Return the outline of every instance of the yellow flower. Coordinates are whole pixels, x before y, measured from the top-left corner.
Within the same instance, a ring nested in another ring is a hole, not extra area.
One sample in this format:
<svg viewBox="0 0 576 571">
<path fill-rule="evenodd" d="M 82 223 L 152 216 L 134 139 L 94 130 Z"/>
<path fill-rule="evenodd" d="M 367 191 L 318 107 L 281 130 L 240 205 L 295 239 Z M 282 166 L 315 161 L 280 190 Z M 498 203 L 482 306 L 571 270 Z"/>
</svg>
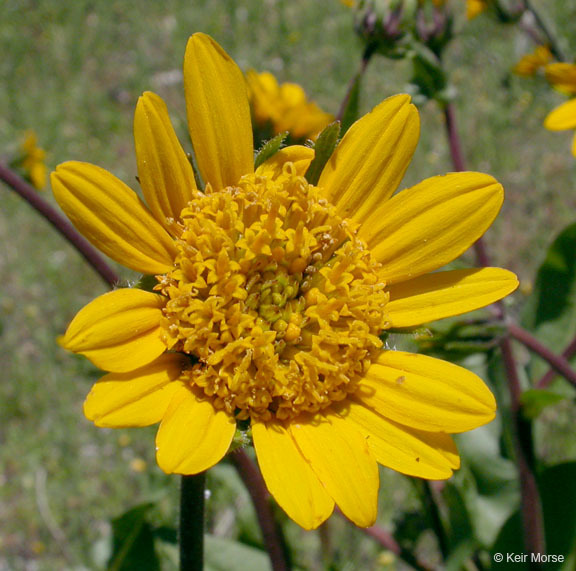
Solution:
<svg viewBox="0 0 576 571">
<path fill-rule="evenodd" d="M 19 149 L 22 154 L 17 163 L 20 168 L 24 171 L 26 177 L 36 189 L 41 190 L 46 186 L 47 168 L 45 162 L 45 150 L 37 146 L 37 137 L 35 131 L 29 130 L 25 133 L 25 138 Z"/>
<path fill-rule="evenodd" d="M 517 288 L 515 274 L 494 268 L 432 272 L 459 256 L 482 235 L 499 211 L 503 198 L 502 187 L 489 175 L 460 172 L 432 178 L 392 196 L 411 160 L 419 134 L 419 114 L 405 94 L 387 99 L 349 129 L 313 187 L 303 178 L 314 152 L 303 146 L 286 147 L 254 171 L 252 133 L 243 73 L 215 41 L 199 33 L 189 39 L 184 62 L 184 80 L 190 136 L 205 190 L 198 189 L 190 163 L 173 130 L 163 100 L 146 92 L 137 103 L 134 132 L 139 180 L 147 207 L 131 189 L 107 171 L 87 163 L 71 162 L 59 166 L 51 178 L 56 198 L 70 219 L 101 251 L 133 270 L 157 277 L 155 292 L 123 287 L 96 298 L 75 316 L 61 342 L 63 346 L 86 357 L 108 373 L 94 385 L 84 405 L 86 417 L 103 427 L 145 426 L 160 422 L 156 440 L 158 465 L 167 473 L 194 474 L 212 467 L 227 453 L 237 429 L 250 429 L 257 458 L 269 491 L 289 516 L 306 529 L 315 528 L 330 516 L 335 504 L 358 526 L 371 526 L 377 515 L 378 463 L 408 475 L 434 479 L 448 478 L 460 463 L 451 435 L 488 423 L 495 415 L 494 397 L 476 374 L 435 358 L 388 349 L 379 336 L 388 329 L 410 327 L 488 305 Z"/>
<path fill-rule="evenodd" d="M 246 75 L 253 118 L 256 125 L 265 128 L 270 125 L 273 135 L 288 131 L 292 140 L 315 139 L 322 129 L 335 120 L 332 115 L 324 112 L 313 102 L 308 101 L 306 94 L 300 85 L 293 83 L 284 83 L 279 85 L 275 77 L 269 72 L 258 73 L 253 70 L 249 70 Z"/>
<path fill-rule="evenodd" d="M 470 20 L 476 17 L 483 12 L 488 8 L 488 0 L 466 0 L 467 8 L 467 19 Z"/>
<path fill-rule="evenodd" d="M 576 96 L 576 64 L 566 63 L 553 63 L 546 66 L 545 70 L 547 80 L 559 91 L 568 95 Z M 545 120 L 544 125 L 548 130 L 556 131 L 576 129 L 576 97 L 573 97 L 549 113 Z M 576 157 L 576 135 L 572 143 L 572 154 Z"/>
<path fill-rule="evenodd" d="M 515 66 L 514 65 L 513 72 L 518 75 L 525 77 L 532 77 L 542 68 L 546 66 L 553 58 L 553 57 L 548 46 L 540 45 L 535 48 L 533 52 L 529 54 L 525 54 Z"/>
</svg>

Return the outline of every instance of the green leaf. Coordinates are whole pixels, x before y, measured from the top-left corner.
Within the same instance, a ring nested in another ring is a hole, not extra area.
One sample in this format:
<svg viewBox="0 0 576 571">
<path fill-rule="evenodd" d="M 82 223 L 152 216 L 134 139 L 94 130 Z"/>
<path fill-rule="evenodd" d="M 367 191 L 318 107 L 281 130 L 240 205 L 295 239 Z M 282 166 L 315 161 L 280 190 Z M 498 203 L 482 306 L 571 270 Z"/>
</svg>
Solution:
<svg viewBox="0 0 576 571">
<path fill-rule="evenodd" d="M 525 306 L 522 318 L 522 323 L 524 327 L 532 331 L 543 344 L 554 351 L 562 350 L 576 336 L 576 255 L 576 222 L 565 228 L 554 241 L 547 252 L 546 257 L 538 271 L 533 291 Z M 538 377 L 546 371 L 548 366 L 538 359 L 534 361 L 532 368 L 533 376 Z"/>
<path fill-rule="evenodd" d="M 521 402 L 523 406 L 522 412 L 525 418 L 533 420 L 539 416 L 544 409 L 565 399 L 565 396 L 548 390 L 532 389 L 524 392 L 521 396 Z"/>
<path fill-rule="evenodd" d="M 414 44 L 414 50 L 411 55 L 413 70 L 411 82 L 416 88 L 417 94 L 428 99 L 437 99 L 444 101 L 444 93 L 447 88 L 447 79 L 440 61 L 431 50 L 420 44 Z"/>
<path fill-rule="evenodd" d="M 464 499 L 474 531 L 474 536 L 482 545 L 492 545 L 500 528 L 518 506 L 519 496 L 517 471 L 513 462 L 501 456 L 500 447 L 501 430 L 498 419 L 487 425 L 467 433 L 457 435 L 457 442 L 461 457 L 463 467 L 453 480 L 459 488 Z"/>
<path fill-rule="evenodd" d="M 569 462 L 550 467 L 543 471 L 539 480 L 545 523 L 547 553 L 552 554 L 563 554 L 567 557 L 576 551 L 576 462 Z"/>
<path fill-rule="evenodd" d="M 112 521 L 113 539 L 113 546 L 112 553 L 107 567 L 108 571 L 161 571 L 160 563 L 155 549 L 153 528 L 147 520 L 150 510 L 154 507 L 154 503 L 146 503 L 131 509 Z"/>
<path fill-rule="evenodd" d="M 340 133 L 340 121 L 335 121 L 327 126 L 320 134 L 317 139 L 315 146 L 315 156 L 308 169 L 305 176 L 308 182 L 313 185 L 317 184 L 323 169 L 333 153 L 338 141 Z"/>
<path fill-rule="evenodd" d="M 205 567 L 206 571 L 243 571 L 247 569 L 251 571 L 270 571 L 270 561 L 268 555 L 264 551 L 250 547 L 235 541 L 223 538 L 207 535 L 205 538 Z"/>
<path fill-rule="evenodd" d="M 545 562 L 545 569 L 573 569 L 573 562 L 576 555 L 576 488 L 574 484 L 576 480 L 576 462 L 569 462 L 544 469 L 539 479 L 539 487 L 543 512 L 546 547 L 546 553 L 552 555 L 563 556 L 565 562 Z M 492 553 L 527 553 L 523 540 L 524 536 L 521 513 L 519 509 L 508 520 L 502 528 L 492 549 Z M 527 569 L 532 568 L 527 564 L 516 564 L 513 569 Z"/>
<path fill-rule="evenodd" d="M 254 168 L 256 169 L 267 160 L 279 151 L 288 136 L 290 134 L 286 131 L 277 135 L 273 138 L 264 143 L 257 153 L 255 159 L 255 163 Z"/>
<path fill-rule="evenodd" d="M 359 115 L 360 94 L 363 75 L 360 71 L 355 77 L 349 90 L 347 99 L 343 110 L 341 114 L 341 135 L 343 136 L 354 122 L 358 119 Z"/>
</svg>

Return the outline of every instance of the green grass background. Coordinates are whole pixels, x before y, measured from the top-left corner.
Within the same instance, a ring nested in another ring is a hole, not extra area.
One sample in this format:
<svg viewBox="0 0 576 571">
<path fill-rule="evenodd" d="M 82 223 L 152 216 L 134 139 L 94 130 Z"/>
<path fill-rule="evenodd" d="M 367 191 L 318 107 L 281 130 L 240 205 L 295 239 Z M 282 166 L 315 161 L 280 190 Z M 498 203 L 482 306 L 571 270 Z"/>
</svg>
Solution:
<svg viewBox="0 0 576 571">
<path fill-rule="evenodd" d="M 85 160 L 104 167 L 135 187 L 135 162 L 131 132 L 135 102 L 143 90 L 154 90 L 167 100 L 175 126 L 187 145 L 185 111 L 180 71 L 187 36 L 199 30 L 213 35 L 242 67 L 273 71 L 282 80 L 299 82 L 324 109 L 335 112 L 360 59 L 361 46 L 353 34 L 351 12 L 336 0 L 157 1 L 105 0 L 0 0 L 0 157 L 11 157 L 26 129 L 33 128 L 47 153 L 49 168 L 69 159 Z M 79 308 L 107 289 L 73 249 L 7 187 L 1 187 L 0 199 L 0 569 L 98 569 L 98 547 L 109 532 L 108 519 L 141 502 L 157 498 L 160 520 L 173 521 L 177 499 L 177 478 L 164 476 L 154 464 L 154 430 L 96 430 L 82 415 L 82 401 L 99 373 L 89 363 L 58 348 L 56 339 Z M 461 34 L 447 52 L 446 63 L 458 95 L 456 102 L 460 132 L 469 168 L 491 173 L 503 183 L 507 193 L 502 213 L 486 237 L 494 264 L 517 271 L 527 289 L 551 239 L 576 217 L 576 162 L 569 152 L 572 133 L 549 133 L 541 125 L 546 113 L 565 99 L 541 82 L 511 76 L 510 67 L 533 46 L 516 30 L 499 26 L 484 17 L 467 24 L 460 14 L 455 25 Z M 304 534 L 293 528 L 290 533 L 304 567 L 323 568 L 318 552 L 330 552 L 339 569 L 378 568 L 378 548 L 361 540 L 362 535 L 336 520 L 330 524 L 345 540 L 329 548 L 320 532 Z M 211 478 L 210 529 L 224 535 L 250 531 L 251 505 L 227 466 L 222 466 Z M 422 107 L 422 138 L 404 185 L 451 170 L 440 111 L 432 102 Z M 368 71 L 362 101 L 363 113 L 390 94 L 405 91 L 410 69 L 407 63 L 375 58 Z M 387 524 L 401 511 L 415 505 L 413 490 L 405 479 L 383 469 L 380 522 Z M 571 2 L 534 2 L 563 41 L 565 52 L 576 55 L 576 36 L 571 22 L 576 21 L 576 7 Z M 542 453 L 557 461 L 565 459 L 567 447 L 542 444 Z M 547 420 L 552 423 L 564 414 L 561 409 Z M 118 268 L 125 280 L 135 278 L 128 271 Z M 139 472 L 135 460 L 146 462 L 146 470 Z M 515 296 L 517 308 L 522 304 L 522 293 Z"/>
</svg>

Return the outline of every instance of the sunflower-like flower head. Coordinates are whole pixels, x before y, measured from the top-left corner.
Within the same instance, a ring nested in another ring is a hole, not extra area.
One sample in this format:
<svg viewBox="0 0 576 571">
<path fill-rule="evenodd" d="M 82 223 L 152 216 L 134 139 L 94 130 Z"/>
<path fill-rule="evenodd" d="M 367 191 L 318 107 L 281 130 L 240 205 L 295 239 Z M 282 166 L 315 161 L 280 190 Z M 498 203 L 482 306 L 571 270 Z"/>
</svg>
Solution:
<svg viewBox="0 0 576 571">
<path fill-rule="evenodd" d="M 190 135 L 204 188 L 198 188 L 191 165 L 173 130 L 163 101 L 149 92 L 138 101 L 135 118 L 135 138 L 139 179 L 147 206 L 126 185 L 102 168 L 74 161 L 59 166 L 51 178 L 56 198 L 73 222 L 102 251 L 129 268 L 155 277 L 155 289 L 119 288 L 96 299 L 76 314 L 61 343 L 109 372 L 93 386 L 85 404 L 85 415 L 101 427 L 160 425 L 156 439 L 158 464 L 167 473 L 194 474 L 212 467 L 228 452 L 237 428 L 251 432 L 258 461 L 269 490 L 287 513 L 306 530 L 319 526 L 331 513 L 335 503 L 357 525 L 370 526 L 376 518 L 379 463 L 409 475 L 434 479 L 448 478 L 460 462 L 450 435 L 490 422 L 496 409 L 492 394 L 477 376 L 460 367 L 430 357 L 391 350 L 383 346 L 382 335 L 390 328 L 410 327 L 485 306 L 514 290 L 517 277 L 504 270 L 490 268 L 429 273 L 456 258 L 481 236 L 497 214 L 503 199 L 502 187 L 488 175 L 463 172 L 432 178 L 392 196 L 409 163 L 419 135 L 418 112 L 405 94 L 387 99 L 348 130 L 314 186 L 304 176 L 315 152 L 303 145 L 284 148 L 254 171 L 252 132 L 245 77 L 220 46 L 204 34 L 195 34 L 189 41 L 183 66 Z"/>
<path fill-rule="evenodd" d="M 554 88 L 563 93 L 570 96 L 571 98 L 550 112 L 545 119 L 544 126 L 548 129 L 554 131 L 571 130 L 576 129 L 576 64 L 572 63 L 556 62 L 546 65 L 545 72 L 548 81 Z M 576 135 L 572 144 L 572 154 L 576 157 Z"/>
</svg>

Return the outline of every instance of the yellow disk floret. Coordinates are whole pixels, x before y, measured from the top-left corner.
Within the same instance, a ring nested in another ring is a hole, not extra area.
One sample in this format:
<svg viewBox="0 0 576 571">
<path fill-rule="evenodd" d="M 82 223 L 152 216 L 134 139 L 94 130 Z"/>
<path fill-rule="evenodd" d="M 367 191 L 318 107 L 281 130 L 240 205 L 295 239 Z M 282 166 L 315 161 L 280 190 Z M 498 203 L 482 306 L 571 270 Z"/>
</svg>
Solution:
<svg viewBox="0 0 576 571">
<path fill-rule="evenodd" d="M 164 337 L 168 349 L 192 355 L 197 362 L 184 372 L 182 379 L 199 389 L 219 409 L 224 409 L 241 420 L 251 418 L 262 420 L 292 418 L 304 411 L 316 412 L 354 392 L 358 382 L 382 345 L 378 335 L 386 326 L 385 308 L 388 298 L 384 283 L 377 277 L 378 266 L 363 243 L 357 238 L 350 222 L 338 216 L 319 189 L 294 172 L 294 166 L 288 162 L 281 177 L 273 179 L 257 175 L 244 176 L 237 186 L 215 191 L 208 186 L 204 193 L 199 192 L 182 212 L 177 243 L 179 251 L 174 270 L 159 278 L 158 289 L 168 298 L 163 317 Z"/>
</svg>

